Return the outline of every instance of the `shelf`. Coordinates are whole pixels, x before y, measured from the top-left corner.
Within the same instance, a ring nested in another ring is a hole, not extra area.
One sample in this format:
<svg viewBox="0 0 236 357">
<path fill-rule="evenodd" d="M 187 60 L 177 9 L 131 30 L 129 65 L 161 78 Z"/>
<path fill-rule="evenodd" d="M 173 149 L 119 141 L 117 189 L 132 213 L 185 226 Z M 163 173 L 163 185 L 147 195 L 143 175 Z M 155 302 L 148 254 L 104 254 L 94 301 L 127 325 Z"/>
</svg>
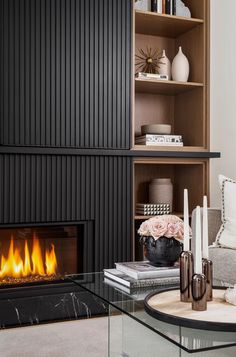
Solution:
<svg viewBox="0 0 236 357">
<path fill-rule="evenodd" d="M 174 152 L 172 151 L 181 152 L 208 152 L 207 149 L 202 148 L 204 147 L 185 146 L 181 147 L 175 146 L 151 146 L 139 145 L 135 145 L 133 149 L 133 150 L 152 151 L 167 151 Z"/>
<path fill-rule="evenodd" d="M 151 12 L 141 11 L 135 10 L 135 32 L 141 34 L 162 36 L 166 37 L 175 38 L 188 31 L 189 31 L 195 27 L 200 25 L 204 23 L 204 21 L 200 19 L 179 17 L 171 15 L 159 14 Z"/>
<path fill-rule="evenodd" d="M 139 93 L 159 94 L 170 95 L 174 95 L 198 88 L 203 88 L 203 83 L 187 82 L 165 81 L 167 80 L 150 80 L 135 78 L 135 91 Z"/>
<path fill-rule="evenodd" d="M 169 151 L 159 151 L 157 155 L 157 150 L 151 150 L 144 146 L 136 147 L 134 151 L 134 149 L 115 149 L 117 150 L 106 148 L 108 149 L 92 148 L 74 148 L 76 147 L 68 148 L 46 147 L 36 147 L 30 146 L 26 147 L 22 146 L 10 146 L 0 145 L 0 154 L 9 154 L 44 155 L 83 156 L 103 156 L 142 157 L 168 157 L 179 158 L 183 157 L 194 158 L 198 157 L 205 158 L 220 158 L 220 152 L 211 152 L 207 151 L 201 152 L 195 152 Z M 145 150 L 142 149 L 145 148 Z"/>
<path fill-rule="evenodd" d="M 134 219 L 137 220 L 146 220 L 150 218 L 155 217 L 154 215 L 148 216 L 149 215 L 145 216 L 139 215 L 135 215 Z M 181 218 L 183 218 L 183 211 L 182 213 L 180 212 L 172 212 L 171 215 L 175 215 Z"/>
</svg>

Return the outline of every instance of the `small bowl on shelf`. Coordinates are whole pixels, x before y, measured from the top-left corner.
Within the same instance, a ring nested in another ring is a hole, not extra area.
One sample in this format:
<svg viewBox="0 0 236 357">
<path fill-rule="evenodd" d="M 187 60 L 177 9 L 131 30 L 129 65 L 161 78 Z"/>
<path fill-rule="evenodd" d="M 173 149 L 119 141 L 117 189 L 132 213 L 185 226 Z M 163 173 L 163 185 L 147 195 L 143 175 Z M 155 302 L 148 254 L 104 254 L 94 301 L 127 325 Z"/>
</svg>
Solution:
<svg viewBox="0 0 236 357">
<path fill-rule="evenodd" d="M 170 135 L 171 133 L 171 125 L 165 124 L 150 124 L 146 125 L 142 125 L 141 127 L 141 131 L 142 135 L 148 134 L 152 134 L 157 135 L 155 134 L 166 135 Z"/>
</svg>

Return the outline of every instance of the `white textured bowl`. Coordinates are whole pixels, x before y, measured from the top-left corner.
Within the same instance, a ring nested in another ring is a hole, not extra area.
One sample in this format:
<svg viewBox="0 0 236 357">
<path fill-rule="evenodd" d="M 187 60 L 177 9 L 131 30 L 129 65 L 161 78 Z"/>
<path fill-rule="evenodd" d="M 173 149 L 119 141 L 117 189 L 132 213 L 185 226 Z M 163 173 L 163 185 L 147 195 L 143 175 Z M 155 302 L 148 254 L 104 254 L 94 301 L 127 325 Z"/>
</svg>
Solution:
<svg viewBox="0 0 236 357">
<path fill-rule="evenodd" d="M 149 125 L 142 125 L 141 127 L 141 131 L 142 135 L 149 134 L 159 134 L 170 135 L 171 133 L 171 125 L 163 124 L 151 124 Z"/>
</svg>

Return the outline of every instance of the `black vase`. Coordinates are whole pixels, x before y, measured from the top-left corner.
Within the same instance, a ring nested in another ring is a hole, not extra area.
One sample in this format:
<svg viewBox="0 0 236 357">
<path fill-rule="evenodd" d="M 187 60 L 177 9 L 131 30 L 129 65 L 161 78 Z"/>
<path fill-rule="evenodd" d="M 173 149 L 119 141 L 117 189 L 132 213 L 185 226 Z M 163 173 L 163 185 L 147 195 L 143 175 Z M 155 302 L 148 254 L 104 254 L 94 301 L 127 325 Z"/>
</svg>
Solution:
<svg viewBox="0 0 236 357">
<path fill-rule="evenodd" d="M 168 238 L 164 236 L 156 240 L 151 236 L 146 237 L 141 237 L 140 241 L 141 241 L 144 246 L 144 253 L 145 257 L 149 260 L 152 265 L 157 266 L 173 266 L 178 259 L 183 249 L 183 244 L 178 241 L 174 238 Z"/>
</svg>

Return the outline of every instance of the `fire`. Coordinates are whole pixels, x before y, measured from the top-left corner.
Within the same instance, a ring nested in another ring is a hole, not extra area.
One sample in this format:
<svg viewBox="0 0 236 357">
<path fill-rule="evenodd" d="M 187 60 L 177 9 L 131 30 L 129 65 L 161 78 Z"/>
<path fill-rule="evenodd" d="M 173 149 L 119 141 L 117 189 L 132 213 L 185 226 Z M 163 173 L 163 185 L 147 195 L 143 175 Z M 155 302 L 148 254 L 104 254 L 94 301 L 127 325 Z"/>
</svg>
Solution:
<svg viewBox="0 0 236 357">
<path fill-rule="evenodd" d="M 33 244 L 31 256 L 29 249 L 27 240 L 25 240 L 24 245 L 24 254 L 21 254 L 21 251 L 16 247 L 14 247 L 14 240 L 12 237 L 11 239 L 7 258 L 2 253 L 1 257 L 1 261 L 0 278 L 11 277 L 15 278 L 19 278 L 31 276 L 35 275 L 46 276 L 44 275 L 50 276 L 56 274 L 57 265 L 57 261 L 54 244 L 51 244 L 51 249 L 46 249 L 45 257 L 43 257 L 42 249 L 41 249 L 39 241 L 35 235 L 33 237 Z"/>
</svg>

